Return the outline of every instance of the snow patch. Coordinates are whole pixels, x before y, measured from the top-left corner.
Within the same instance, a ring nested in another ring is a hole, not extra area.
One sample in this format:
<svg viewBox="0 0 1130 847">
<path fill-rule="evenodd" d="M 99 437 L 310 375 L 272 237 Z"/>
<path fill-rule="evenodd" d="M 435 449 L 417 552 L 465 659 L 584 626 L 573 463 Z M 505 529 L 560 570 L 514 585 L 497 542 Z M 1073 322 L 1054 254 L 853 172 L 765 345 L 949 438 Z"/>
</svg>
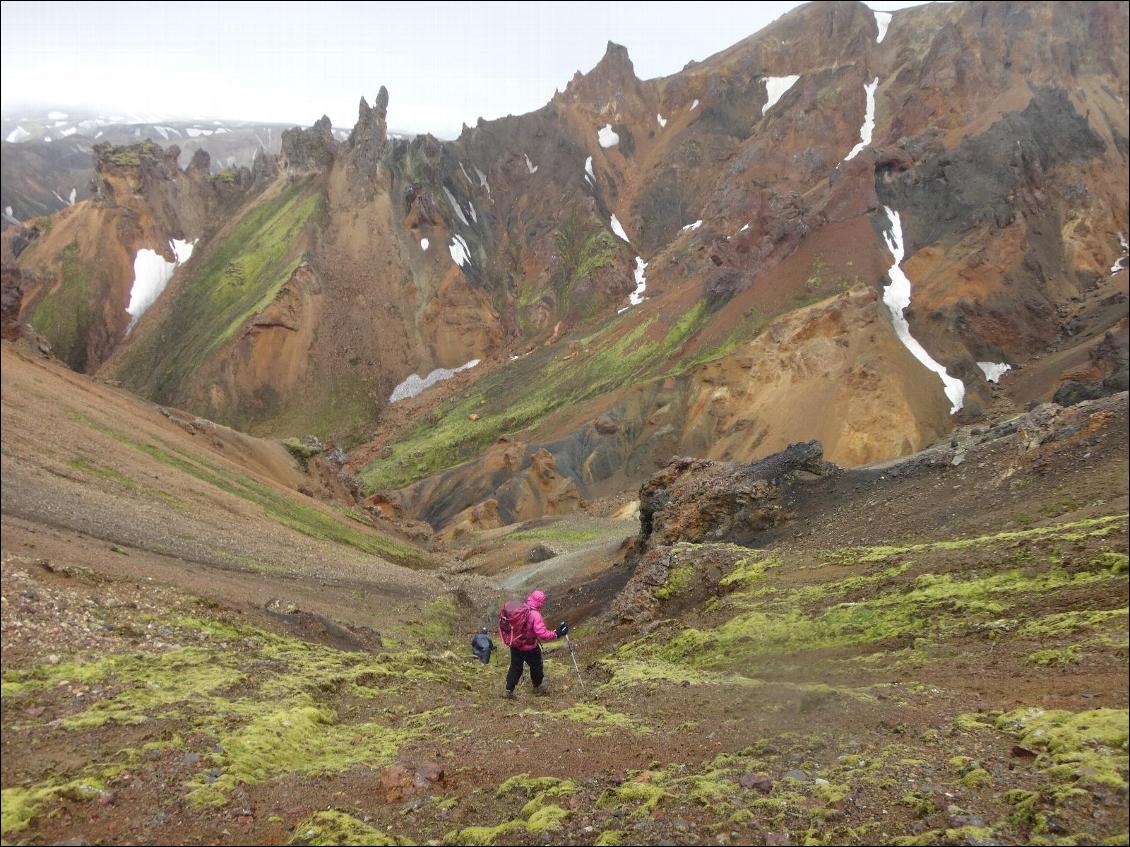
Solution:
<svg viewBox="0 0 1130 847">
<path fill-rule="evenodd" d="M 47 116 L 48 120 L 56 121 L 65 120 L 68 116 L 68 114 L 64 112 L 54 111 L 50 111 Z"/>
<path fill-rule="evenodd" d="M 421 238 L 419 243 L 422 251 L 426 252 L 430 245 L 429 239 L 425 238 Z"/>
<path fill-rule="evenodd" d="M 698 99 L 695 99 L 689 108 L 691 110 L 693 110 L 697 108 L 700 102 Z"/>
<path fill-rule="evenodd" d="M 743 225 L 739 231 L 739 233 L 747 231 L 750 229 L 750 223 L 745 223 L 747 224 Z"/>
<path fill-rule="evenodd" d="M 474 183 L 465 168 L 461 161 L 459 162 L 459 166 L 468 184 L 472 187 L 474 187 Z"/>
<path fill-rule="evenodd" d="M 466 216 L 463 211 L 461 206 L 452 193 L 446 186 L 443 186 L 443 190 L 452 208 L 458 217 L 465 226 L 471 226 Z"/>
<path fill-rule="evenodd" d="M 631 243 L 616 215 L 612 213 L 610 223 L 613 233 L 626 242 Z"/>
<path fill-rule="evenodd" d="M 489 199 L 493 202 L 490 186 L 485 174 L 476 166 L 474 169 L 477 176 L 480 182 L 480 186 L 486 190 Z"/>
<path fill-rule="evenodd" d="M 661 114 L 657 114 L 657 121 L 660 127 L 664 129 L 667 124 L 667 121 Z"/>
<path fill-rule="evenodd" d="M 24 141 L 31 137 L 31 133 L 26 130 L 21 126 L 18 125 L 15 129 L 10 132 L 6 138 L 5 141 L 9 143 L 19 143 Z"/>
<path fill-rule="evenodd" d="M 588 156 L 585 162 L 584 168 L 586 180 L 592 185 L 595 185 L 595 175 L 593 169 L 592 156 Z"/>
<path fill-rule="evenodd" d="M 131 317 L 127 332 L 132 329 L 142 315 L 157 299 L 163 291 L 177 268 L 190 258 L 196 242 L 174 239 L 169 242 L 175 257 L 174 262 L 169 262 L 154 250 L 142 248 L 138 250 L 134 263 L 135 278 L 131 290 L 129 304 L 126 311 Z"/>
<path fill-rule="evenodd" d="M 993 383 L 998 383 L 1001 376 L 1006 372 L 1011 369 L 1011 365 L 1007 363 L 977 362 L 978 367 L 982 370 L 988 382 Z"/>
<path fill-rule="evenodd" d="M 78 129 L 74 127 L 67 127 L 60 132 L 60 137 L 65 138 L 78 133 Z"/>
<path fill-rule="evenodd" d="M 883 301 L 890 311 L 897 336 L 906 348 L 928 369 L 938 374 L 944 385 L 944 391 L 951 404 L 950 415 L 959 411 L 963 406 L 965 387 L 962 381 L 948 375 L 947 369 L 935 360 L 911 334 L 908 322 L 903 313 L 911 301 L 911 282 L 900 267 L 905 251 L 899 213 L 884 205 L 884 210 L 891 225 L 890 233 L 884 233 L 884 240 L 894 259 L 888 273 L 890 284 L 883 289 Z"/>
<path fill-rule="evenodd" d="M 875 95 L 879 82 L 877 75 L 869 86 L 865 84 L 866 106 L 864 122 L 860 131 L 861 140 L 845 157 L 844 161 L 851 160 L 867 146 L 870 145 L 875 124 Z"/>
<path fill-rule="evenodd" d="M 702 225 L 703 221 L 700 219 L 692 223 L 682 227 L 682 231 L 695 231 Z"/>
<path fill-rule="evenodd" d="M 437 368 L 421 379 L 416 373 L 411 374 L 395 388 L 389 398 L 390 404 L 418 396 L 422 392 L 438 383 L 452 378 L 458 373 L 475 367 L 480 363 L 480 359 L 473 359 L 465 364 L 452 369 L 444 368 Z"/>
<path fill-rule="evenodd" d="M 882 43 L 886 35 L 893 16 L 890 12 L 873 11 L 878 31 L 876 43 Z"/>
<path fill-rule="evenodd" d="M 3 216 L 5 220 L 14 225 L 18 226 L 20 222 L 14 215 L 12 206 L 9 205 L 4 207 Z"/>
<path fill-rule="evenodd" d="M 607 148 L 618 145 L 619 136 L 612 128 L 611 124 L 607 124 L 598 131 L 598 142 L 602 148 Z"/>
<path fill-rule="evenodd" d="M 1110 270 L 1111 276 L 1119 273 L 1126 265 L 1127 261 L 1130 256 L 1130 245 L 1128 243 L 1126 234 L 1119 232 L 1119 242 L 1124 255 L 1118 258 L 1112 265 Z"/>
<path fill-rule="evenodd" d="M 73 187 L 69 195 L 68 205 L 72 206 L 75 204 L 77 196 L 77 188 Z"/>
<path fill-rule="evenodd" d="M 767 97 L 767 101 L 762 110 L 763 115 L 778 102 L 781 98 L 799 79 L 799 75 L 790 75 L 782 77 L 765 77 L 764 79 Z"/>
<path fill-rule="evenodd" d="M 634 277 L 636 284 L 636 289 L 629 296 L 631 305 L 633 306 L 641 304 L 644 299 L 643 295 L 646 290 L 646 281 L 645 270 L 648 264 L 643 261 L 642 257 L 637 256 L 635 260 L 636 266 L 634 273 Z"/>
<path fill-rule="evenodd" d="M 466 241 L 459 235 L 454 235 L 449 246 L 449 251 L 454 262 L 462 268 L 470 260 L 469 249 Z"/>
<path fill-rule="evenodd" d="M 191 127 L 186 129 L 188 136 L 192 138 L 196 138 L 202 136 L 211 136 L 214 131 L 210 129 L 204 129 Z"/>
<path fill-rule="evenodd" d="M 161 126 L 155 126 L 154 129 L 161 135 L 164 140 L 168 140 L 168 132 L 166 128 Z"/>
<path fill-rule="evenodd" d="M 525 162 L 528 171 L 531 175 L 537 172 L 538 166 L 533 164 L 529 158 L 528 154 L 524 154 Z"/>
</svg>

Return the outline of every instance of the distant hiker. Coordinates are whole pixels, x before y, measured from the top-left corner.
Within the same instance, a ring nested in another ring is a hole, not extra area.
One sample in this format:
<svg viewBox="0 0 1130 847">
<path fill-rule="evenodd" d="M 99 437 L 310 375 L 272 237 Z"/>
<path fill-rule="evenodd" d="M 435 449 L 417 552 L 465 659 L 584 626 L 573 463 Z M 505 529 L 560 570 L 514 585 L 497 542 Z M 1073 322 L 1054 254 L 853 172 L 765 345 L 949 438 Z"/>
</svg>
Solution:
<svg viewBox="0 0 1130 847">
<path fill-rule="evenodd" d="M 524 664 L 528 664 L 535 694 L 544 694 L 542 655 L 539 642 L 553 640 L 568 634 L 568 625 L 563 620 L 554 631 L 547 629 L 540 611 L 545 602 L 545 594 L 540 590 L 534 590 L 524 603 L 517 601 L 509 601 L 500 609 L 499 632 L 502 642 L 510 648 L 511 659 L 506 681 L 505 698 L 514 698 L 514 690 L 522 676 Z"/>
<path fill-rule="evenodd" d="M 484 665 L 489 663 L 494 646 L 492 640 L 489 635 L 487 627 L 481 628 L 479 633 L 474 636 L 471 643 L 472 654 L 481 661 Z"/>
</svg>

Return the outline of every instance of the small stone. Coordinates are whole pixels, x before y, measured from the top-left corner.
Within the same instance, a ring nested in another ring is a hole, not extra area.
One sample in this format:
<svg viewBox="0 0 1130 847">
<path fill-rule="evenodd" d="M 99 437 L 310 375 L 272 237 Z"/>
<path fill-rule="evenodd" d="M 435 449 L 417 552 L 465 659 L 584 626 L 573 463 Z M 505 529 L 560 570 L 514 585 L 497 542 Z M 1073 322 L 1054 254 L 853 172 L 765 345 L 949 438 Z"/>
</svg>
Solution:
<svg viewBox="0 0 1130 847">
<path fill-rule="evenodd" d="M 789 834 L 787 833 L 772 832 L 765 835 L 765 844 L 768 847 L 792 847 L 793 843 Z"/>
<path fill-rule="evenodd" d="M 48 655 L 46 660 L 48 664 L 53 665 L 58 665 L 61 661 L 60 655 L 55 654 Z"/>
<path fill-rule="evenodd" d="M 810 778 L 808 774 L 802 770 L 793 769 L 785 772 L 784 778 L 800 782 L 809 782 Z"/>
<path fill-rule="evenodd" d="M 757 790 L 764 794 L 768 794 L 772 791 L 773 785 L 772 779 L 767 774 L 760 774 L 746 773 L 739 778 L 739 782 L 743 788 Z"/>
</svg>

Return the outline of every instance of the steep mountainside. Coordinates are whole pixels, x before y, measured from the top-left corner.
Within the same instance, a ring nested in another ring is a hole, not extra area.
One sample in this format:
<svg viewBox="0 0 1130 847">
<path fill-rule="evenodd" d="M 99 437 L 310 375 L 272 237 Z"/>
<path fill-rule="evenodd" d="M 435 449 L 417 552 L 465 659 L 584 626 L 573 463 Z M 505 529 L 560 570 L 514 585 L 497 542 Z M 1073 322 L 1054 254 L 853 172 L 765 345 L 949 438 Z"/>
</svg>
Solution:
<svg viewBox="0 0 1130 847">
<path fill-rule="evenodd" d="M 384 88 L 344 142 L 336 139 L 327 120 L 284 134 L 276 178 L 266 162 L 210 230 L 134 330 L 93 345 L 99 354 L 68 361 L 91 368 L 113 352 L 102 373 L 145 395 L 257 433 L 334 435 L 352 444 L 378 433 L 352 460 L 380 507 L 442 526 L 476 507 L 503 521 L 566 510 L 643 478 L 677 452 L 748 460 L 803 438 L 821 438 L 830 460 L 853 465 L 907 454 L 991 410 L 1049 398 L 1064 386 L 1083 397 L 1126 387 L 1126 271 L 1119 266 L 1127 226 L 1128 94 L 1126 3 L 937 3 L 884 16 L 856 2 L 805 5 L 731 48 L 665 79 L 640 81 L 624 48 L 610 44 L 604 58 L 536 113 L 467 126 L 457 141 L 389 138 Z M 58 279 L 68 240 L 23 251 L 17 262 L 26 273 Z M 427 384 L 464 367 L 456 381 L 413 398 L 420 381 Z M 106 213 L 97 199 L 67 213 L 85 221 Z M 129 264 L 120 261 L 109 288 L 129 289 Z M 51 296 L 31 299 L 25 312 L 48 309 Z"/>
</svg>

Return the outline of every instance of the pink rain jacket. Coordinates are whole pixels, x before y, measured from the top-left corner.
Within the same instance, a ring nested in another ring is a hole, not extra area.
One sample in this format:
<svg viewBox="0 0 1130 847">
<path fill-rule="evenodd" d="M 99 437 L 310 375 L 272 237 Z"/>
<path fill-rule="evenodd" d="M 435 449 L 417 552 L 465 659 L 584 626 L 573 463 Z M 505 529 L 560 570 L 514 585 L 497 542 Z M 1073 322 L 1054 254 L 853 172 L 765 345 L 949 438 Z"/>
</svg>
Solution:
<svg viewBox="0 0 1130 847">
<path fill-rule="evenodd" d="M 555 640 L 557 636 L 556 632 L 547 628 L 540 611 L 545 601 L 545 594 L 540 590 L 534 590 L 525 601 L 529 610 L 525 632 L 516 635 L 510 646 L 520 650 L 532 650 L 536 648 L 539 641 Z"/>
</svg>

